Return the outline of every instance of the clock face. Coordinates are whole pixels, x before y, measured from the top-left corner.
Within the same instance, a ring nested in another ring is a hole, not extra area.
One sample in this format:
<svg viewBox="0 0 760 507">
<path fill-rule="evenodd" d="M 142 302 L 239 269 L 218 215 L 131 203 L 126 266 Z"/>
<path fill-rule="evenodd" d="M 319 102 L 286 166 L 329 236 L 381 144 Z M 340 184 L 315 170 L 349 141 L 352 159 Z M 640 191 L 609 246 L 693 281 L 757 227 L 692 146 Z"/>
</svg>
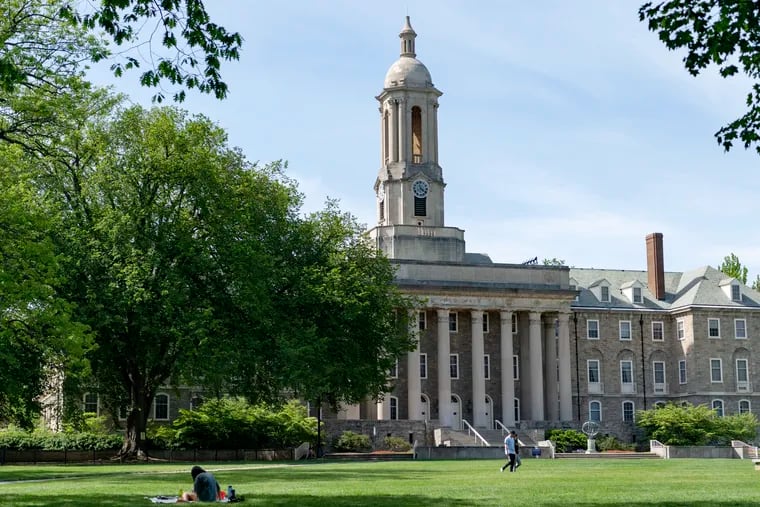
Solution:
<svg viewBox="0 0 760 507">
<path fill-rule="evenodd" d="M 423 198 L 428 195 L 429 187 L 427 181 L 423 180 L 416 180 L 412 186 L 413 193 L 415 197 L 419 198 Z"/>
</svg>

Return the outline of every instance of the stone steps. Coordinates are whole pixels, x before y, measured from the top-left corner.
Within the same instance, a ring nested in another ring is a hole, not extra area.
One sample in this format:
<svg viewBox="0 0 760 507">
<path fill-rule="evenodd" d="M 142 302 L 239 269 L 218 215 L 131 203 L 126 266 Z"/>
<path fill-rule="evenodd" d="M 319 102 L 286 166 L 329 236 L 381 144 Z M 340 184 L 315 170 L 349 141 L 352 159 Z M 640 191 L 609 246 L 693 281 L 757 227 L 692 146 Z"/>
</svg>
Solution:
<svg viewBox="0 0 760 507">
<path fill-rule="evenodd" d="M 386 461 L 411 460 L 415 457 L 412 452 L 369 452 L 367 453 L 327 453 L 323 456 L 325 460 L 336 461 Z"/>
<path fill-rule="evenodd" d="M 555 458 L 560 459 L 660 459 L 660 456 L 651 452 L 596 452 L 594 453 L 555 453 Z"/>
</svg>

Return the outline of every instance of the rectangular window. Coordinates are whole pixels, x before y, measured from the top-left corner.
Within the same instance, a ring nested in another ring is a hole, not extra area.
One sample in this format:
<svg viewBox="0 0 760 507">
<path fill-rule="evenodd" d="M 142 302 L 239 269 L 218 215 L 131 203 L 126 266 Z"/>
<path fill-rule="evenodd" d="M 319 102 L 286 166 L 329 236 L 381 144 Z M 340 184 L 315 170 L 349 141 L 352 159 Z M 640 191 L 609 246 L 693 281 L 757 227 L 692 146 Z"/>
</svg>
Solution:
<svg viewBox="0 0 760 507">
<path fill-rule="evenodd" d="M 88 393 L 84 395 L 83 404 L 83 411 L 87 413 L 93 413 L 98 414 L 98 408 L 99 410 L 98 401 L 98 395 L 95 393 Z"/>
<path fill-rule="evenodd" d="M 414 212 L 416 217 L 422 217 L 426 216 L 426 197 L 421 198 L 414 196 Z"/>
<path fill-rule="evenodd" d="M 517 316 L 514 312 L 512 315 L 512 332 L 513 334 L 517 334 L 518 330 Z"/>
<path fill-rule="evenodd" d="M 490 380 L 490 355 L 486 354 L 485 356 L 484 354 L 484 376 L 485 380 Z"/>
<path fill-rule="evenodd" d="M 394 397 L 390 397 L 389 399 L 390 411 L 390 419 L 393 420 L 397 420 L 398 418 L 398 398 Z"/>
<path fill-rule="evenodd" d="M 737 283 L 731 286 L 732 301 L 739 301 L 741 300 L 741 296 L 740 287 Z"/>
<path fill-rule="evenodd" d="M 654 390 L 655 394 L 663 394 L 667 393 L 666 384 L 665 363 L 661 361 L 654 361 L 653 364 Z"/>
<path fill-rule="evenodd" d="M 513 355 L 513 379 L 515 380 L 519 380 L 519 358 L 517 355 Z"/>
<path fill-rule="evenodd" d="M 712 409 L 717 413 L 715 414 L 719 417 L 723 417 L 724 415 L 723 403 L 722 400 L 713 400 L 712 403 Z"/>
<path fill-rule="evenodd" d="M 420 331 L 422 331 L 426 329 L 426 312 L 424 311 L 419 311 L 418 314 L 418 327 Z"/>
<path fill-rule="evenodd" d="M 398 377 L 398 371 L 399 363 L 397 358 L 394 365 L 389 372 L 389 377 L 393 379 L 397 379 Z"/>
<path fill-rule="evenodd" d="M 623 421 L 631 423 L 634 422 L 634 403 L 630 401 L 624 401 L 623 404 Z"/>
<path fill-rule="evenodd" d="M 711 378 L 711 383 L 722 383 L 722 360 L 719 358 L 710 358 Z"/>
<path fill-rule="evenodd" d="M 708 318 L 708 334 L 709 338 L 720 338 L 720 320 L 716 318 Z"/>
<path fill-rule="evenodd" d="M 621 393 L 632 393 L 635 389 L 633 379 L 633 374 L 632 367 L 633 365 L 631 360 L 621 360 L 620 363 L 621 385 Z"/>
<path fill-rule="evenodd" d="M 587 320 L 587 339 L 599 339 L 599 320 Z"/>
<path fill-rule="evenodd" d="M 601 293 L 601 302 L 609 302 L 610 300 L 609 287 L 607 286 L 602 286 L 600 287 Z"/>
<path fill-rule="evenodd" d="M 449 331 L 452 332 L 457 332 L 458 328 L 458 313 L 456 312 L 450 312 L 449 315 Z"/>
<path fill-rule="evenodd" d="M 654 321 L 651 323 L 652 331 L 652 341 L 664 341 L 664 323 L 661 321 Z"/>
<path fill-rule="evenodd" d="M 421 353 L 420 356 L 420 378 L 423 379 L 427 379 L 427 353 Z"/>
<path fill-rule="evenodd" d="M 684 360 L 680 360 L 678 364 L 679 366 L 679 383 L 682 384 L 686 384 L 687 382 L 687 376 L 686 361 Z"/>
<path fill-rule="evenodd" d="M 748 392 L 749 390 L 748 363 L 748 359 L 736 359 L 736 370 L 737 392 Z"/>
<path fill-rule="evenodd" d="M 619 334 L 620 340 L 626 340 L 631 341 L 631 321 L 619 321 Z"/>
<path fill-rule="evenodd" d="M 746 324 L 746 319 L 734 319 L 735 335 L 735 339 L 747 339 Z"/>
<path fill-rule="evenodd" d="M 679 319 L 676 321 L 677 335 L 677 339 L 680 340 L 684 340 L 685 338 L 685 324 L 683 319 Z"/>
<path fill-rule="evenodd" d="M 597 393 L 597 394 L 602 392 L 602 384 L 600 380 L 600 365 L 599 360 L 587 360 L 588 388 L 589 393 Z"/>
<path fill-rule="evenodd" d="M 740 400 L 739 405 L 739 413 L 742 414 L 751 412 L 750 408 L 750 404 L 749 400 Z"/>
<path fill-rule="evenodd" d="M 119 420 L 126 420 L 128 416 L 128 412 L 127 407 L 121 406 L 123 407 L 119 407 L 119 411 L 118 416 Z"/>
<path fill-rule="evenodd" d="M 459 377 L 458 358 L 458 354 L 450 354 L 450 379 L 458 379 Z"/>
<path fill-rule="evenodd" d="M 589 405 L 589 420 L 596 422 L 601 422 L 601 403 L 598 401 L 591 401 Z"/>
<path fill-rule="evenodd" d="M 154 420 L 169 420 L 169 396 L 166 394 L 157 394 L 154 399 Z"/>
<path fill-rule="evenodd" d="M 489 315 L 486 311 L 483 314 L 483 323 L 482 325 L 483 333 L 486 334 L 489 332 Z"/>
<path fill-rule="evenodd" d="M 640 287 L 634 287 L 633 290 L 633 303 L 635 303 L 639 304 L 643 302 L 642 291 Z"/>
</svg>

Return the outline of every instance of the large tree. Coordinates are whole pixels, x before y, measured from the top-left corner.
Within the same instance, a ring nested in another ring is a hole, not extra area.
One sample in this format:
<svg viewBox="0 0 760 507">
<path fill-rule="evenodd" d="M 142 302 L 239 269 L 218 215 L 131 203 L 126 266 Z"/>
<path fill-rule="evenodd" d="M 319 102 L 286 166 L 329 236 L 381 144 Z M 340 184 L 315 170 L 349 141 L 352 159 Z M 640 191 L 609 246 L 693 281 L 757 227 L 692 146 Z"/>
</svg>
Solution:
<svg viewBox="0 0 760 507">
<path fill-rule="evenodd" d="M 745 285 L 747 284 L 748 268 L 742 265 L 737 255 L 733 253 L 729 255 L 724 257 L 724 259 L 718 269 L 722 272 L 736 279 Z"/>
<path fill-rule="evenodd" d="M 754 81 L 760 79 L 760 3 L 747 0 L 670 0 L 659 2 L 647 2 L 639 8 L 639 18 L 646 21 L 650 30 L 657 32 L 660 39 L 669 50 L 682 49 L 687 52 L 683 59 L 684 67 L 694 76 L 714 66 L 723 78 L 727 78 L 742 73 Z M 753 147 L 760 154 L 760 83 L 754 82 L 746 98 L 747 112 L 723 127 L 714 134 L 718 142 L 728 151 L 737 140 L 747 148 Z"/>
<path fill-rule="evenodd" d="M 86 328 L 71 321 L 71 306 L 56 295 L 63 278 L 58 257 L 48 232 L 55 227 L 56 215 L 29 182 L 27 169 L 28 159 L 20 149 L 0 145 L 0 420 L 13 422 L 26 426 L 32 424 L 40 408 L 41 397 L 59 389 L 64 370 L 73 375 L 83 368 L 83 356 L 89 344 Z M 57 409 L 57 404 L 48 408 Z"/>
<path fill-rule="evenodd" d="M 111 68 L 117 77 L 128 70 L 145 66 L 139 78 L 141 85 L 160 88 L 166 82 L 176 87 L 172 97 L 180 102 L 185 96 L 185 88 L 212 94 L 221 99 L 226 96 L 228 88 L 221 76 L 221 61 L 238 59 L 243 37 L 212 22 L 202 0 L 102 0 L 95 2 L 73 2 L 62 0 L 4 0 L 0 6 L 0 90 L 8 92 L 21 87 L 60 86 L 65 78 L 82 73 L 88 63 L 107 59 L 112 62 Z M 160 101 L 165 97 L 162 90 L 154 98 Z"/>
</svg>

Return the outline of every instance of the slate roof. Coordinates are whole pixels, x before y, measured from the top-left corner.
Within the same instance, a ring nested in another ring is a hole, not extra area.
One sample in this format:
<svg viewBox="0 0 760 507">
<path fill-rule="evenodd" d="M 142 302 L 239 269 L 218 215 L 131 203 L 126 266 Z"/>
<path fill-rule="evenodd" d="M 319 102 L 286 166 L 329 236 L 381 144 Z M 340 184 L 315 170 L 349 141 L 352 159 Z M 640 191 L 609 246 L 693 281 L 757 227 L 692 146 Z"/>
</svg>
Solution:
<svg viewBox="0 0 760 507">
<path fill-rule="evenodd" d="M 664 272 L 665 297 L 662 301 L 655 299 L 648 286 L 648 271 L 618 270 L 570 268 L 570 278 L 576 280 L 579 293 L 578 299 L 572 306 L 578 308 L 639 309 L 644 310 L 670 310 L 692 306 L 712 306 L 746 308 L 760 308 L 760 293 L 747 286 L 741 286 L 742 301 L 732 301 L 721 286 L 731 281 L 731 277 L 710 266 L 705 266 L 685 272 Z M 637 281 L 642 285 L 643 304 L 634 304 L 624 296 L 621 290 L 632 285 Z M 610 284 L 610 302 L 600 302 L 590 289 L 599 284 L 603 279 Z"/>
</svg>

